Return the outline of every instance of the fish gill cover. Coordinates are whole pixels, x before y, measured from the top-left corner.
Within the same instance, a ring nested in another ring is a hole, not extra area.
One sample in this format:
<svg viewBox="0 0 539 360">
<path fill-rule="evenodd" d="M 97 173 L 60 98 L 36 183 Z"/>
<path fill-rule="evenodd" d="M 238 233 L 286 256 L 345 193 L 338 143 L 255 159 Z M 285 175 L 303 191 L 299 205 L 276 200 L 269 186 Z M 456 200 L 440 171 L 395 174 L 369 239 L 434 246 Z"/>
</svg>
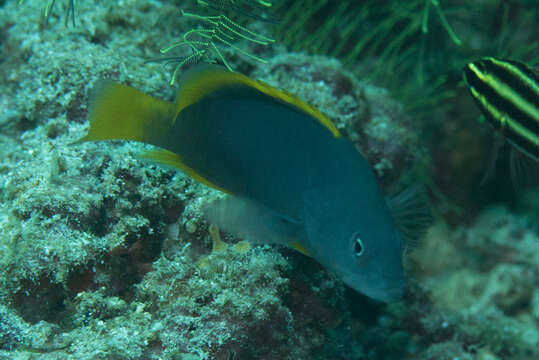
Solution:
<svg viewBox="0 0 539 360">
<path fill-rule="evenodd" d="M 363 1 L 172 1 L 72 1 L 0 0 L 0 215 L 0 352 L 5 358 L 128 359 L 537 359 L 539 322 L 538 191 L 532 187 L 514 192 L 509 176 L 509 147 L 501 147 L 495 177 L 479 187 L 495 138 L 487 122 L 478 121 L 480 114 L 460 74 L 467 63 L 486 57 L 517 60 L 531 67 L 539 66 L 538 29 L 539 4 L 535 1 L 463 1 L 459 0 Z M 407 283 L 403 300 L 389 304 L 376 303 L 353 291 L 315 261 L 291 249 L 259 244 L 245 245 L 244 240 L 211 227 L 204 215 L 205 206 L 223 196 L 178 172 L 139 161 L 134 155 L 145 147 L 132 143 L 71 144 L 88 132 L 87 105 L 95 82 L 104 78 L 126 84 L 160 99 L 175 101 L 176 82 L 199 61 L 214 61 L 288 92 L 317 107 L 368 160 L 386 194 L 395 194 L 407 185 L 426 184 L 436 219 L 423 241 L 404 257 Z M 214 37 L 200 39 L 202 48 L 181 45 L 161 55 L 160 50 L 183 41 L 185 34 L 208 33 Z M 230 25 L 224 16 L 238 26 L 228 44 L 215 37 Z M 193 54 L 209 55 L 186 61 L 173 76 L 177 62 Z M 149 61 L 164 57 L 172 64 Z M 250 41 L 260 35 L 266 44 Z"/>
</svg>

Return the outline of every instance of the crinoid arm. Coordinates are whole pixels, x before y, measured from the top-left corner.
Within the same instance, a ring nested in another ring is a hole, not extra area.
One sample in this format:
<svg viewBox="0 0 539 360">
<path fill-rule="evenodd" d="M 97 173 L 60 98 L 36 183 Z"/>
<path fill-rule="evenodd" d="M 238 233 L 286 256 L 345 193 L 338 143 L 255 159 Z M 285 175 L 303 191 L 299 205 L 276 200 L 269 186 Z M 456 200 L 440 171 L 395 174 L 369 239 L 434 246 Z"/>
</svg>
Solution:
<svg viewBox="0 0 539 360">
<path fill-rule="evenodd" d="M 193 19 L 204 25 L 200 28 L 192 29 L 183 34 L 181 40 L 171 45 L 160 50 L 161 54 L 166 54 L 180 47 L 187 47 L 192 51 L 189 55 L 176 57 L 172 56 L 167 58 L 150 60 L 151 61 L 163 61 L 167 64 L 176 63 L 170 82 L 172 86 L 180 69 L 185 65 L 192 62 L 221 63 L 229 70 L 234 71 L 222 52 L 222 48 L 229 48 L 245 57 L 265 63 L 264 59 L 253 54 L 236 44 L 242 39 L 255 44 L 266 46 L 275 41 L 274 40 L 250 30 L 223 14 L 212 16 L 204 16 L 183 11 L 181 11 L 182 16 Z"/>
</svg>

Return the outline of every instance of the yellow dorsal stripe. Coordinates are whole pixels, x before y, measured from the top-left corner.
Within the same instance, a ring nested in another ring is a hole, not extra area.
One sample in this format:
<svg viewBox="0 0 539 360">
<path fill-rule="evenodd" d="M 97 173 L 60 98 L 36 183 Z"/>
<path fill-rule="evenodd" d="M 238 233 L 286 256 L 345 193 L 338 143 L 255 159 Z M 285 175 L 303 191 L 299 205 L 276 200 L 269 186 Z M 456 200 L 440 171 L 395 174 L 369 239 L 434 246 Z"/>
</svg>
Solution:
<svg viewBox="0 0 539 360">
<path fill-rule="evenodd" d="M 473 96 L 477 98 L 482 105 L 486 108 L 487 112 L 491 114 L 495 119 L 499 120 L 501 127 L 509 126 L 512 130 L 516 132 L 522 137 L 531 143 L 539 146 L 539 137 L 517 122 L 513 120 L 505 113 L 500 111 L 496 106 L 489 102 L 485 96 L 479 93 L 476 89 L 472 87 L 471 90 Z"/>
<path fill-rule="evenodd" d="M 533 104 L 527 101 L 509 86 L 495 77 L 495 76 L 483 73 L 474 63 L 469 64 L 469 69 L 474 72 L 479 79 L 483 82 L 487 84 L 493 89 L 495 89 L 498 94 L 516 105 L 519 109 L 529 115 L 533 119 L 539 120 L 539 109 Z"/>
<path fill-rule="evenodd" d="M 528 141 L 536 146 L 539 146 L 539 136 L 530 131 L 519 123 L 511 119 L 508 120 L 508 125 L 517 133 Z"/>
<path fill-rule="evenodd" d="M 488 58 L 488 60 L 497 65 L 507 70 L 512 73 L 519 78 L 519 81 L 523 82 L 526 86 L 539 96 L 539 85 L 535 81 L 522 71 L 516 66 L 510 63 L 493 58 Z M 534 70 L 537 72 L 539 69 Z"/>
<path fill-rule="evenodd" d="M 474 87 L 470 87 L 470 90 L 473 96 L 484 106 L 486 111 L 495 119 L 500 123 L 501 129 L 507 125 L 507 121 L 508 115 L 500 111 L 497 107 L 490 103 L 484 95 L 477 91 Z"/>
<path fill-rule="evenodd" d="M 262 82 L 253 80 L 242 74 L 228 71 L 216 66 L 206 66 L 201 69 L 196 69 L 184 76 L 184 80 L 181 83 L 177 99 L 176 112 L 176 117 L 184 108 L 195 103 L 200 100 L 205 96 L 225 86 L 238 85 L 242 85 L 254 88 L 263 93 L 288 104 L 310 115 L 316 119 L 332 133 L 336 137 L 341 137 L 340 133 L 331 120 L 314 107 L 306 103 L 289 93 L 282 91 Z"/>
</svg>

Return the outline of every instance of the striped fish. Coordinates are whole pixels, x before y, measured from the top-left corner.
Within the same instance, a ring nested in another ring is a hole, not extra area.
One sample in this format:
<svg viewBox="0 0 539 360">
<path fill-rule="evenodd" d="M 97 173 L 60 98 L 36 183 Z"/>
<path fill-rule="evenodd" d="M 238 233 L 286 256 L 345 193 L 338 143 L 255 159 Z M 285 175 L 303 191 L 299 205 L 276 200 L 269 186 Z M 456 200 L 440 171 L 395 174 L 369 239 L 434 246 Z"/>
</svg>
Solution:
<svg viewBox="0 0 539 360">
<path fill-rule="evenodd" d="M 510 143 L 519 152 L 539 162 L 539 80 L 538 71 L 521 62 L 497 59 L 492 57 L 487 57 L 467 64 L 463 71 L 465 80 L 476 103 L 492 126 L 501 134 L 503 139 Z"/>
</svg>

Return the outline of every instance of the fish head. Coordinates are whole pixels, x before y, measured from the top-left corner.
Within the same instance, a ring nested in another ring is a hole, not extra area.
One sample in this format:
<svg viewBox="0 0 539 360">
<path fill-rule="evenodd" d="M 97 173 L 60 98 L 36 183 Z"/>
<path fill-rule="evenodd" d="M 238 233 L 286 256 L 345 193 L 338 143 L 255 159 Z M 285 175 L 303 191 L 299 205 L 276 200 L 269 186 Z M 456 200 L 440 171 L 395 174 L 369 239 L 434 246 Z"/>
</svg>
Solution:
<svg viewBox="0 0 539 360">
<path fill-rule="evenodd" d="M 304 222 L 307 238 L 304 245 L 308 252 L 327 269 L 334 272 L 349 286 L 361 293 L 377 300 L 387 302 L 398 300 L 403 295 L 404 281 L 404 274 L 402 262 L 403 246 L 402 241 L 383 196 L 378 191 L 356 196 L 353 191 L 348 193 L 334 189 L 319 189 L 308 193 L 304 197 Z"/>
</svg>

